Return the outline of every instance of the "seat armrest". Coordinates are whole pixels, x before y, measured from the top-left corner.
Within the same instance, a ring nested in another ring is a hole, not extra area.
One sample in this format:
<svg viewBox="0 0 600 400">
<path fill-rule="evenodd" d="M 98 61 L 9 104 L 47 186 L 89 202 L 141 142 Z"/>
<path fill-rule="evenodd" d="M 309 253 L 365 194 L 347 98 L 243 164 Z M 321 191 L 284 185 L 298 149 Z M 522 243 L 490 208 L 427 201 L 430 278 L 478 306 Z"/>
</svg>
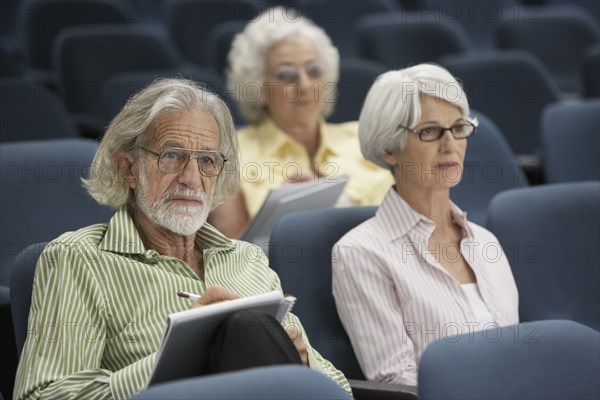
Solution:
<svg viewBox="0 0 600 400">
<path fill-rule="evenodd" d="M 362 380 L 357 380 L 349 379 L 348 381 L 352 389 L 355 400 L 417 400 L 417 388 L 414 386 L 400 384 L 384 383 Z"/>
</svg>

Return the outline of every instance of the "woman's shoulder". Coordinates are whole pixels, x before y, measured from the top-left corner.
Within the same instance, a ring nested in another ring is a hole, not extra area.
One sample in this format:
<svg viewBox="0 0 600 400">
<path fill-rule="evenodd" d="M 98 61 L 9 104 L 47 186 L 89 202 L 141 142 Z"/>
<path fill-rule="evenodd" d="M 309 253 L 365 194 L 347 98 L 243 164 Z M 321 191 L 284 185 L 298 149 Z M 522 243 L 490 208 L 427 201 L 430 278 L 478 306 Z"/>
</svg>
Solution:
<svg viewBox="0 0 600 400">
<path fill-rule="evenodd" d="M 378 246 L 385 237 L 376 216 L 374 216 L 366 220 L 347 232 L 336 244 L 339 248 L 360 249 L 358 250 L 368 251 Z"/>
<path fill-rule="evenodd" d="M 248 141 L 253 139 L 259 132 L 258 125 L 254 124 L 250 124 L 252 125 L 247 125 L 243 127 L 237 131 L 237 136 L 238 140 L 240 143 Z"/>
</svg>

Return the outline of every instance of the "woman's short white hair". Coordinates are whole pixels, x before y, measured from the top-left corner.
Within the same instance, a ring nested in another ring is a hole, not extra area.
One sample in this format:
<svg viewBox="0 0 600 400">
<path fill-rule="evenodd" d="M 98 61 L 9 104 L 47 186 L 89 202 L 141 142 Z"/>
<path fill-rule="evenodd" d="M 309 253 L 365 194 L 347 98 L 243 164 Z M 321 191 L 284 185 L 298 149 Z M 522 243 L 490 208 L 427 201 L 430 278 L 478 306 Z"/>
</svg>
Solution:
<svg viewBox="0 0 600 400">
<path fill-rule="evenodd" d="M 273 45 L 285 38 L 292 35 L 298 34 L 310 40 L 316 48 L 323 71 L 325 99 L 323 114 L 326 118 L 332 113 L 335 106 L 335 99 L 337 83 L 339 78 L 339 52 L 323 29 L 317 26 L 307 18 L 303 17 L 297 10 L 280 7 L 275 7 L 267 10 L 253 20 L 248 23 L 242 32 L 235 36 L 228 57 L 229 66 L 226 72 L 228 89 L 238 103 L 241 114 L 251 123 L 260 121 L 266 115 L 263 85 L 266 72 L 266 61 L 267 53 Z"/>
<path fill-rule="evenodd" d="M 442 67 L 434 64 L 420 64 L 405 69 L 389 71 L 380 75 L 369 90 L 359 118 L 359 135 L 361 150 L 364 157 L 384 168 L 388 169 L 389 165 L 381 159 L 382 155 L 404 149 L 408 134 L 406 130 L 397 128 L 400 124 L 413 130 L 421 119 L 421 108 L 420 95 L 423 94 L 439 98 L 457 106 L 461 111 L 464 118 L 468 118 L 470 113 L 467 97 L 461 85 L 451 73 Z"/>
<path fill-rule="evenodd" d="M 229 109 L 223 101 L 215 94 L 193 81 L 182 79 L 158 79 L 130 99 L 109 125 L 96 153 L 87 178 L 83 182 L 90 195 L 100 204 L 118 208 L 125 205 L 134 205 L 134 196 L 119 170 L 114 155 L 124 150 L 140 157 L 138 145 L 143 146 L 152 133 L 153 123 L 160 117 L 168 113 L 181 113 L 199 111 L 207 112 L 215 118 L 219 131 L 219 150 L 227 159 L 224 169 L 218 177 L 211 206 L 211 210 L 234 194 L 239 181 L 238 148 L 237 135 Z"/>
</svg>

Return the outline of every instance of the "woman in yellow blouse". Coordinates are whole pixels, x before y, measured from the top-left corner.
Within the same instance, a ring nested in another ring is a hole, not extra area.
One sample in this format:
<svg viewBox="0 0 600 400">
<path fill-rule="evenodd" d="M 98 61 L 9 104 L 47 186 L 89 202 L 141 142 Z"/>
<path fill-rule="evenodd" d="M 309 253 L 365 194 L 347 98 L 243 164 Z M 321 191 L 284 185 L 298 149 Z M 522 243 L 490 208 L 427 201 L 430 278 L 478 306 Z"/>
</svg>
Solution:
<svg viewBox="0 0 600 400">
<path fill-rule="evenodd" d="M 290 183 L 339 177 L 346 174 L 350 178 L 338 205 L 374 205 L 380 203 L 393 181 L 390 172 L 379 169 L 361 156 L 358 138 L 358 127 L 356 122 L 337 124 L 326 123 L 324 118 L 331 114 L 335 105 L 336 87 L 339 76 L 339 53 L 323 30 L 293 11 L 278 7 L 266 11 L 246 26 L 243 32 L 235 37 L 229 54 L 228 87 L 238 103 L 241 112 L 251 125 L 239 132 L 241 181 L 238 194 L 212 212 L 209 221 L 229 237 L 238 237 L 246 224 L 255 216 L 271 189 Z"/>
</svg>

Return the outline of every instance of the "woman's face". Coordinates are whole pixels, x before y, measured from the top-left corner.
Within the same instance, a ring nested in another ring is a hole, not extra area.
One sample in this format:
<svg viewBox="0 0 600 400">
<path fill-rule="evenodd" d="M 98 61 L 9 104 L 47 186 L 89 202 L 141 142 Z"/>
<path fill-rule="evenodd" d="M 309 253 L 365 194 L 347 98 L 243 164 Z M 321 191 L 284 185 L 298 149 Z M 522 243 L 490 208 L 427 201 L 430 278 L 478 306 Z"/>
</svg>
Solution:
<svg viewBox="0 0 600 400">
<path fill-rule="evenodd" d="M 441 139 L 429 142 L 421 141 L 418 134 L 409 131 L 406 145 L 402 151 L 398 150 L 393 154 L 387 154 L 382 157 L 387 163 L 394 166 L 396 184 L 399 185 L 435 189 L 448 189 L 459 183 L 462 177 L 463 165 L 467 144 L 467 139 L 455 139 L 449 131 L 445 131 Z M 426 95 L 421 95 L 421 119 L 413 131 L 420 131 L 427 128 L 436 127 L 449 128 L 453 126 L 467 122 L 458 107 L 438 98 Z"/>
<path fill-rule="evenodd" d="M 321 116 L 324 104 L 323 81 L 323 72 L 316 48 L 310 40 L 300 35 L 292 35 L 281 40 L 271 47 L 266 56 L 266 74 L 263 86 L 263 97 L 269 113 L 279 124 L 286 125 L 295 121 L 303 123 L 312 123 L 317 121 Z"/>
</svg>

